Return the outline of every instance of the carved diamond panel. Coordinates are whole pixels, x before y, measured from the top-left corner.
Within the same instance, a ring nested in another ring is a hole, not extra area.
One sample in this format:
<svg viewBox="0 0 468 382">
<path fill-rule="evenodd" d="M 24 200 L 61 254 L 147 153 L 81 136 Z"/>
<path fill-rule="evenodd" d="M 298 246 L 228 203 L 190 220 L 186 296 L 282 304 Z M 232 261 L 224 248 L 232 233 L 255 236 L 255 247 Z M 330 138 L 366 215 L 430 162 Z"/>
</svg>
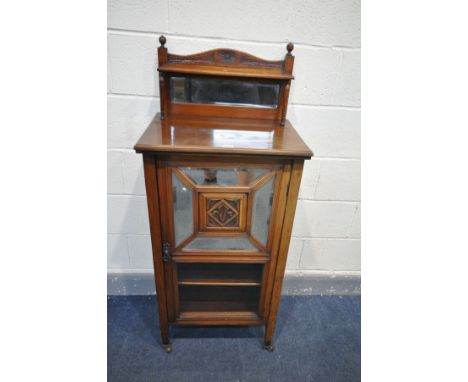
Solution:
<svg viewBox="0 0 468 382">
<path fill-rule="evenodd" d="M 224 232 L 228 231 L 237 232 L 245 232 L 247 212 L 247 193 L 208 193 L 200 193 L 199 216 L 199 230 L 203 232 Z"/>
<path fill-rule="evenodd" d="M 208 199 L 207 204 L 207 226 L 212 227 L 239 227 L 240 199 Z"/>
</svg>

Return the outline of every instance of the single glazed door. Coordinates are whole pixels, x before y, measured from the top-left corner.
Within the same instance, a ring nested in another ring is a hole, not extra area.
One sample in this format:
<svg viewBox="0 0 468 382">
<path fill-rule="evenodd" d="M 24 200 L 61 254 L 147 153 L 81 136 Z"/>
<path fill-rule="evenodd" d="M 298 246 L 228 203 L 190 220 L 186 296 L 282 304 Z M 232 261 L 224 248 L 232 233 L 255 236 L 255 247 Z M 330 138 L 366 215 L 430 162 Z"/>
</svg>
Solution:
<svg viewBox="0 0 468 382">
<path fill-rule="evenodd" d="M 226 322 L 242 324 L 262 323 L 268 313 L 273 275 L 281 228 L 290 167 L 289 163 L 240 161 L 207 161 L 158 160 L 158 177 L 162 223 L 166 286 L 168 291 L 169 321 L 175 322 L 222 324 Z"/>
</svg>

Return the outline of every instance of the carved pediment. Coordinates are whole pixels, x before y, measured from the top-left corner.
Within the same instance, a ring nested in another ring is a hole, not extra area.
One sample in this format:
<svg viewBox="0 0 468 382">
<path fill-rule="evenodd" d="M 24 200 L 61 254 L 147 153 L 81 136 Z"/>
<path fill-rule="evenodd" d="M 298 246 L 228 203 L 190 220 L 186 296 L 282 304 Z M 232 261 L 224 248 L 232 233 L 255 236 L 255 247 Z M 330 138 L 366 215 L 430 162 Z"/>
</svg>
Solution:
<svg viewBox="0 0 468 382">
<path fill-rule="evenodd" d="M 243 66 L 248 67 L 283 68 L 283 61 L 281 60 L 275 61 L 265 60 L 247 53 L 232 49 L 216 49 L 190 55 L 182 55 L 168 54 L 168 62 L 171 63 L 196 64 L 201 65 L 228 66 L 237 66 L 235 67 Z"/>
</svg>

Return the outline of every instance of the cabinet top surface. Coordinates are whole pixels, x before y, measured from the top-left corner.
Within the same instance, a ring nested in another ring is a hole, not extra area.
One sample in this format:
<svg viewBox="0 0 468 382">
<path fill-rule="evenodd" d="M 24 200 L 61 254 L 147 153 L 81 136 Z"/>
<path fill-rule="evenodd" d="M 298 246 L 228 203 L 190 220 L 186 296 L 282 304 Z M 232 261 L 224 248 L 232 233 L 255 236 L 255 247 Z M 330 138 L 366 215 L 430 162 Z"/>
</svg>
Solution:
<svg viewBox="0 0 468 382">
<path fill-rule="evenodd" d="M 223 154 L 231 154 L 290 157 L 309 159 L 313 154 L 287 119 L 283 127 L 278 121 L 238 118 L 200 117 L 195 118 L 191 117 L 172 116 L 160 121 L 160 114 L 158 113 L 148 127 L 134 147 L 137 152 L 168 153 L 208 154 L 212 153 Z"/>
</svg>

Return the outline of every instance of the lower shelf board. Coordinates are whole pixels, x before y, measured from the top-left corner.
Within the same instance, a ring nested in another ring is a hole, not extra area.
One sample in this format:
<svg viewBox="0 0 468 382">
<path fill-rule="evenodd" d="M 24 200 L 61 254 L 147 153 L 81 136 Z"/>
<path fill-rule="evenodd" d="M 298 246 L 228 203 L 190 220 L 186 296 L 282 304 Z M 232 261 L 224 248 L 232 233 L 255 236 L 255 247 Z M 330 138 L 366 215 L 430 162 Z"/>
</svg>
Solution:
<svg viewBox="0 0 468 382">
<path fill-rule="evenodd" d="M 233 314 L 234 313 L 250 313 L 257 314 L 258 306 L 258 301 L 252 300 L 244 300 L 242 301 L 181 301 L 179 307 L 181 313 L 186 313 L 191 312 L 212 314 L 227 313 Z"/>
<path fill-rule="evenodd" d="M 261 319 L 255 311 L 212 311 L 214 312 L 206 311 L 190 311 L 180 312 L 179 320 L 205 320 L 209 321 L 214 320 L 230 320 L 234 319 L 241 320 L 253 320 L 257 321 Z"/>
<path fill-rule="evenodd" d="M 192 310 L 188 311 L 181 311 L 176 321 L 177 324 L 196 325 L 259 325 L 264 323 L 263 321 L 256 311 L 199 311 Z"/>
<path fill-rule="evenodd" d="M 204 285 L 237 286 L 259 286 L 261 285 L 260 281 L 252 280 L 227 279 L 226 279 L 186 279 L 178 281 L 179 285 Z"/>
<path fill-rule="evenodd" d="M 259 315 L 260 286 L 243 286 L 213 285 L 179 285 L 179 312 L 178 321 L 182 322 L 186 321 L 190 322 L 201 321 L 211 324 L 216 321 L 220 324 L 225 321 L 232 320 L 240 324 L 242 324 L 248 321 L 252 324 L 257 324 L 261 322 Z"/>
<path fill-rule="evenodd" d="M 179 306 L 180 311 L 178 319 L 179 323 L 187 322 L 204 321 L 196 323 L 205 325 L 216 324 L 221 324 L 225 321 L 235 321 L 231 324 L 237 324 L 241 325 L 246 323 L 246 321 L 253 325 L 262 323 L 258 313 L 258 299 L 245 298 L 241 300 L 235 300 L 231 299 L 227 300 L 181 300 Z"/>
<path fill-rule="evenodd" d="M 263 319 L 257 318 L 253 318 L 253 319 L 241 317 L 241 318 L 232 317 L 226 318 L 213 318 L 207 319 L 195 317 L 191 317 L 189 318 L 180 318 L 173 322 L 170 322 L 171 324 L 181 326 L 257 326 L 266 325 Z"/>
<path fill-rule="evenodd" d="M 260 296 L 260 286 L 239 286 L 217 285 L 184 285 L 179 284 L 179 310 L 181 313 L 192 312 L 211 312 L 209 313 L 219 312 L 219 314 L 227 312 L 252 312 L 257 314 L 259 308 Z"/>
</svg>

